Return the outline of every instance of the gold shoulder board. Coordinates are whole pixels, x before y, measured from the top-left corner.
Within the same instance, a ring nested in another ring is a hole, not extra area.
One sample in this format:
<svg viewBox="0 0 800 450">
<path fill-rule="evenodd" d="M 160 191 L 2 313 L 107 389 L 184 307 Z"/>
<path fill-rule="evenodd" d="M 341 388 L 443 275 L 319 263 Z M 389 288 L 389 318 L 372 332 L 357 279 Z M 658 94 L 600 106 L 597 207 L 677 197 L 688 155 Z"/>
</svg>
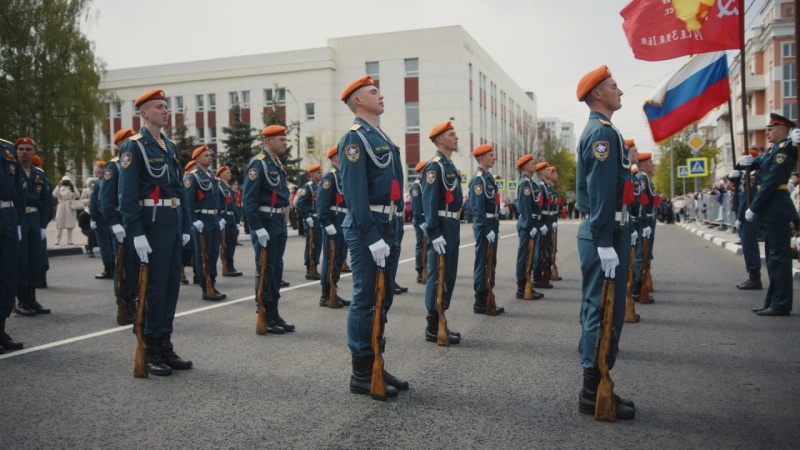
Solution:
<svg viewBox="0 0 800 450">
<path fill-rule="evenodd" d="M 139 133 L 136 134 L 130 137 L 130 140 L 138 140 L 142 138 L 142 135 Z"/>
<path fill-rule="evenodd" d="M 119 161 L 119 156 L 116 156 L 109 161 L 110 162 L 115 162 Z"/>
<path fill-rule="evenodd" d="M 604 119 L 598 119 L 600 123 L 601 123 L 606 126 L 612 126 L 612 124 L 611 122 Z"/>
<path fill-rule="evenodd" d="M 265 154 L 261 153 L 260 153 L 254 158 L 258 160 L 263 160 L 265 158 Z"/>
<path fill-rule="evenodd" d="M 361 128 L 361 125 L 359 124 L 355 124 L 348 128 L 352 131 L 355 131 Z"/>
<path fill-rule="evenodd" d="M 475 176 L 478 177 L 482 177 L 482 175 L 483 175 L 481 170 L 479 170 L 477 171 Z"/>
<path fill-rule="evenodd" d="M 440 156 L 436 156 L 430 161 L 434 162 L 438 162 L 442 159 L 441 158 Z"/>
</svg>

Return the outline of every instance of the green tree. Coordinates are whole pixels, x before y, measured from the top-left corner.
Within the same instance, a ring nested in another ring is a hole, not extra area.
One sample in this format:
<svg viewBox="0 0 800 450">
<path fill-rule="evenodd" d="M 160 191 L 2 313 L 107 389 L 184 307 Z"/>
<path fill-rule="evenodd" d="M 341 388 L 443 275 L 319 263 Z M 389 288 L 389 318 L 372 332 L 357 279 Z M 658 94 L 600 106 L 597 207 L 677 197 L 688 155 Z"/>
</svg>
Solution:
<svg viewBox="0 0 800 450">
<path fill-rule="evenodd" d="M 299 149 L 297 158 L 292 158 L 291 154 L 293 147 L 289 145 L 286 152 L 279 158 L 283 166 L 287 172 L 287 181 L 297 184 L 298 173 L 303 172 L 299 165 L 303 158 L 299 154 Z M 273 95 L 271 104 L 266 113 L 262 113 L 262 119 L 265 126 L 274 125 L 280 125 L 286 127 L 285 115 L 279 104 L 278 95 Z M 279 86 L 276 84 L 273 92 L 278 92 Z M 299 127 L 299 123 L 295 123 L 293 127 Z M 292 130 L 287 130 L 287 134 L 290 134 Z"/>
<path fill-rule="evenodd" d="M 670 163 L 671 153 L 674 153 L 674 175 L 676 195 L 682 194 L 682 181 L 677 176 L 677 167 L 687 164 L 687 159 L 695 157 L 690 146 L 685 142 L 693 132 L 689 130 L 681 133 L 659 146 L 661 156 L 653 181 L 658 192 L 665 196 L 670 196 L 670 182 L 671 170 Z M 707 141 L 705 145 L 700 148 L 697 157 L 708 157 L 708 176 L 699 178 L 701 190 L 712 186 L 715 180 L 713 176 L 721 151 L 712 141 Z M 687 192 L 694 191 L 694 178 L 686 178 Z"/>
<path fill-rule="evenodd" d="M 241 107 L 237 104 L 230 109 L 230 113 L 232 118 L 231 126 L 221 129 L 227 138 L 221 140 L 227 150 L 225 154 L 220 156 L 220 163 L 226 165 L 230 168 L 233 179 L 238 181 L 243 185 L 243 173 L 244 169 L 251 159 L 259 150 L 260 142 L 256 141 L 256 137 L 254 133 L 256 129 L 251 127 L 249 123 L 243 123 L 241 120 Z"/>
<path fill-rule="evenodd" d="M 171 129 L 166 132 L 168 136 L 174 143 L 178 152 L 178 158 L 182 166 L 185 166 L 188 162 L 192 160 L 192 154 L 194 149 L 198 147 L 195 136 L 188 135 L 188 127 L 185 125 L 181 125 Z"/>
<path fill-rule="evenodd" d="M 21 136 L 29 136 L 36 140 L 44 168 L 51 179 L 57 179 L 67 171 L 72 171 L 79 177 L 83 167 L 90 167 L 99 154 L 95 136 L 96 125 L 107 116 L 106 99 L 98 88 L 105 64 L 94 56 L 93 43 L 80 31 L 80 22 L 88 18 L 91 0 L 0 0 L 0 105 L 0 122 L 3 126 L 3 137 L 12 141 Z"/>
<path fill-rule="evenodd" d="M 566 192 L 571 191 L 574 193 L 576 188 L 576 158 L 574 153 L 566 148 L 560 139 L 548 138 L 542 142 L 542 151 L 540 152 L 540 160 L 547 161 L 549 165 L 557 168 L 559 179 L 556 187 L 559 197 L 564 198 Z"/>
</svg>

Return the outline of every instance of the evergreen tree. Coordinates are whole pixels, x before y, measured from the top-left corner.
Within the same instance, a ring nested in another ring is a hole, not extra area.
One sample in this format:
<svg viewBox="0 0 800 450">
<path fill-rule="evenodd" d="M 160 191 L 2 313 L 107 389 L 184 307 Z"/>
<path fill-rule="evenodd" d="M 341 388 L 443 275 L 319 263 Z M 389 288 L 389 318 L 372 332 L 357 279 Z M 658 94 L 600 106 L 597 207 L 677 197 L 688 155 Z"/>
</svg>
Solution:
<svg viewBox="0 0 800 450">
<path fill-rule="evenodd" d="M 251 127 L 249 123 L 243 123 L 241 120 L 241 107 L 237 104 L 230 109 L 230 113 L 232 118 L 230 127 L 223 127 L 222 131 L 228 137 L 222 141 L 228 151 L 224 154 L 220 155 L 220 165 L 226 165 L 230 168 L 232 175 L 232 179 L 237 181 L 243 185 L 243 171 L 250 160 L 260 149 L 260 142 L 256 138 L 255 129 Z"/>
<path fill-rule="evenodd" d="M 542 143 L 543 150 L 540 154 L 542 155 L 542 161 L 547 161 L 550 166 L 556 167 L 559 178 L 556 188 L 559 196 L 563 199 L 567 191 L 575 192 L 576 188 L 576 169 L 577 163 L 575 154 L 564 146 L 563 142 L 559 139 L 547 138 Z"/>
<path fill-rule="evenodd" d="M 185 125 L 181 125 L 171 129 L 171 130 L 166 131 L 167 136 L 173 141 L 178 151 L 178 158 L 182 166 L 185 166 L 188 162 L 192 160 L 192 154 L 194 150 L 198 145 L 194 136 L 188 135 L 188 129 Z"/>
</svg>

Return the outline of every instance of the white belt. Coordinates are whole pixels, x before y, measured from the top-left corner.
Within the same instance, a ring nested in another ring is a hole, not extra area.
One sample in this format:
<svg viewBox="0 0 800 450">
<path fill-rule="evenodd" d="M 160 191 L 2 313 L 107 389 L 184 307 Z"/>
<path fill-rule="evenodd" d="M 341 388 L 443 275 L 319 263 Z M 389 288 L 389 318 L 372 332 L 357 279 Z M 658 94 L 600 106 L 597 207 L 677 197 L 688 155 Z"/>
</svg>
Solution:
<svg viewBox="0 0 800 450">
<path fill-rule="evenodd" d="M 533 214 L 531 214 L 531 217 L 535 220 L 539 220 L 541 217 L 541 215 Z"/>
<path fill-rule="evenodd" d="M 229 215 L 233 215 L 235 214 L 234 211 L 224 211 L 225 214 Z"/>
<path fill-rule="evenodd" d="M 645 214 L 646 217 L 653 217 L 653 214 L 651 213 L 649 214 Z"/>
<path fill-rule="evenodd" d="M 498 215 L 491 213 L 487 213 L 484 215 L 488 218 L 494 218 Z"/>
<path fill-rule="evenodd" d="M 457 219 L 458 217 L 458 211 L 444 211 L 440 210 L 437 212 L 439 217 L 444 217 L 453 219 Z"/>
<path fill-rule="evenodd" d="M 12 201 L 0 201 L 0 208 L 7 208 L 12 207 L 14 206 L 14 202 Z"/>
<path fill-rule="evenodd" d="M 218 210 L 216 209 L 200 209 L 194 211 L 195 213 L 206 214 L 214 215 L 216 214 Z"/>
<path fill-rule="evenodd" d="M 263 212 L 272 213 L 283 213 L 285 209 L 284 207 L 276 208 L 278 207 L 265 206 L 261 206 L 260 208 L 259 206 L 259 211 Z"/>
<path fill-rule="evenodd" d="M 310 218 L 311 217 L 318 217 L 317 214 L 311 214 Z"/>
<path fill-rule="evenodd" d="M 25 210 L 26 213 L 38 212 L 38 208 L 36 207 L 26 207 Z"/>
<path fill-rule="evenodd" d="M 342 213 L 346 214 L 348 211 L 348 209 L 346 208 L 339 207 L 335 206 L 331 206 L 329 209 L 338 213 Z"/>
<path fill-rule="evenodd" d="M 622 222 L 622 212 L 615 212 L 615 221 L 618 222 Z M 627 213 L 626 216 L 627 218 Z"/>
<path fill-rule="evenodd" d="M 404 218 L 404 211 L 397 211 L 395 214 L 397 217 Z"/>
<path fill-rule="evenodd" d="M 371 211 L 379 213 L 381 213 L 394 216 L 396 209 L 396 205 L 370 205 L 369 207 Z"/>
<path fill-rule="evenodd" d="M 153 200 L 148 198 L 149 199 L 144 199 L 139 201 L 140 206 L 147 206 L 151 207 L 156 206 L 166 206 L 174 208 L 178 207 L 180 204 L 180 199 L 176 198 L 162 199 L 157 202 Z"/>
</svg>

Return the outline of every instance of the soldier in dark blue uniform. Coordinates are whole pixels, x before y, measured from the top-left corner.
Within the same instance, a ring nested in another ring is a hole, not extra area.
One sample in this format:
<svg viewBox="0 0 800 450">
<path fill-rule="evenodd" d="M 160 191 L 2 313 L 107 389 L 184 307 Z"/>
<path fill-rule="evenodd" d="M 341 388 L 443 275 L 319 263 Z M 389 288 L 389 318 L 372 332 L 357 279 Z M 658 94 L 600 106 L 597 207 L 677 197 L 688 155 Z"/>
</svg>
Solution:
<svg viewBox="0 0 800 450">
<path fill-rule="evenodd" d="M 555 187 L 558 181 L 558 173 L 555 166 L 548 167 L 547 180 L 546 184 L 551 193 L 552 202 L 550 220 L 551 218 L 550 237 L 550 267 L 553 268 L 556 264 L 555 257 L 556 259 L 555 251 L 558 249 L 554 246 L 557 245 L 556 236 L 558 232 L 558 220 L 560 211 L 563 205 Z M 557 278 L 551 269 L 551 281 L 559 281 L 562 279 L 559 275 Z"/>
<path fill-rule="evenodd" d="M 348 211 L 343 195 L 339 169 L 338 146 L 333 146 L 328 149 L 327 157 L 331 162 L 331 168 L 322 179 L 320 187 L 317 191 L 316 202 L 316 212 L 321 228 L 325 231 L 322 235 L 322 261 L 320 306 L 329 306 L 330 294 L 330 288 L 328 276 L 329 271 L 333 269 L 333 278 L 335 285 L 338 285 L 342 268 L 347 256 L 347 248 L 342 231 L 341 225 Z M 342 298 L 337 294 L 336 303 L 341 307 L 351 305 L 350 301 Z M 335 252 L 334 261 L 330 261 L 328 249 L 332 240 L 334 242 Z"/>
<path fill-rule="evenodd" d="M 322 177 L 322 170 L 321 166 L 316 164 L 308 167 L 307 172 L 309 180 L 299 189 L 295 199 L 295 207 L 304 219 L 302 225 L 306 231 L 305 236 L 306 245 L 304 249 L 304 263 L 307 270 L 305 278 L 311 280 L 319 280 L 320 278 L 317 268 L 321 251 L 321 229 L 315 205 L 319 182 Z M 311 248 L 313 260 L 309 260 L 309 248 Z M 312 264 L 314 268 L 312 273 Z M 308 232 L 312 229 L 312 233 Z"/>
<path fill-rule="evenodd" d="M 104 161 L 96 161 L 92 171 L 95 178 L 95 182 L 90 194 L 89 207 L 89 213 L 91 217 L 91 229 L 95 231 L 100 252 L 104 268 L 103 272 L 95 275 L 95 279 L 113 279 L 115 260 L 114 254 L 112 248 L 111 235 L 111 231 L 101 212 L 101 207 L 99 197 L 105 181 L 103 175 L 106 164 Z"/>
<path fill-rule="evenodd" d="M 111 244 L 115 260 L 120 257 L 119 252 L 119 244 L 123 243 L 123 273 L 119 273 L 117 265 L 114 266 L 114 297 L 117 298 L 117 283 L 118 277 L 123 276 L 123 291 L 122 295 L 125 309 L 126 322 L 131 324 L 135 321 L 136 307 L 136 299 L 138 291 L 138 259 L 133 243 L 133 237 L 127 234 L 122 224 L 122 218 L 119 212 L 119 183 L 120 163 L 118 154 L 105 164 L 103 175 L 103 183 L 99 193 L 99 200 L 101 213 L 110 230 L 111 236 Z M 114 143 L 119 149 L 135 134 L 133 130 L 127 129 L 121 129 L 114 135 Z"/>
<path fill-rule="evenodd" d="M 0 197 L 0 228 L 3 232 L 0 236 L 0 355 L 6 350 L 18 350 L 23 348 L 23 343 L 15 340 L 5 331 L 6 320 L 10 315 L 14 305 L 14 297 L 17 290 L 18 270 L 18 254 L 19 242 L 22 236 L 22 229 L 20 221 L 24 214 L 24 199 L 20 165 L 17 160 L 14 147 L 10 142 L 0 139 Z"/>
<path fill-rule="evenodd" d="M 133 236 L 133 245 L 141 263 L 148 266 L 144 334 L 147 350 L 147 366 L 150 374 L 161 376 L 171 375 L 172 370 L 184 370 L 192 367 L 192 362 L 182 358 L 175 353 L 171 338 L 173 323 L 180 285 L 181 247 L 189 243 L 190 219 L 188 204 L 181 185 L 182 173 L 174 144 L 161 133 L 161 129 L 169 124 L 169 113 L 164 91 L 155 89 L 141 95 L 134 101 L 145 126 L 122 147 L 119 159 L 120 165 L 118 201 L 124 229 Z"/>
<path fill-rule="evenodd" d="M 534 182 L 532 178 L 537 165 L 534 160 L 533 156 L 528 154 L 519 158 L 516 164 L 521 173 L 517 187 L 517 207 L 519 214 L 517 222 L 517 229 L 519 240 L 516 263 L 516 276 L 517 284 L 516 299 L 523 299 L 527 279 L 532 277 L 532 273 L 526 273 L 529 241 L 536 238 L 543 224 L 542 208 L 545 196 L 540 185 Z M 544 298 L 544 294 L 533 291 L 533 300 Z M 533 261 L 531 267 L 532 272 L 534 267 Z M 533 245 L 538 247 L 538 242 Z M 535 252 L 533 258 L 535 259 Z"/>
<path fill-rule="evenodd" d="M 202 296 L 203 300 L 217 301 L 222 300 L 228 297 L 216 290 L 217 263 L 219 255 L 221 231 L 225 226 L 225 220 L 222 216 L 221 211 L 220 190 L 216 179 L 210 171 L 212 157 L 208 146 L 204 145 L 193 150 L 192 158 L 196 163 L 196 169 L 184 176 L 183 184 L 185 196 L 188 200 L 191 219 L 195 258 L 194 262 L 195 272 L 201 283 Z M 213 291 L 209 296 L 205 289 L 205 276 L 210 278 Z M 205 255 L 201 248 L 200 239 L 202 234 L 205 245 Z M 204 273 L 201 254 L 205 257 L 207 273 Z"/>
<path fill-rule="evenodd" d="M 279 125 L 270 125 L 261 131 L 264 147 L 248 164 L 245 172 L 246 176 L 243 188 L 242 198 L 245 217 L 249 224 L 251 239 L 255 254 L 256 268 L 255 285 L 256 293 L 260 275 L 265 277 L 264 297 L 256 300 L 261 302 L 267 314 L 267 333 L 280 334 L 295 331 L 295 326 L 285 321 L 279 314 L 280 285 L 283 273 L 283 260 L 287 238 L 287 230 L 285 218 L 285 209 L 289 204 L 289 191 L 286 179 L 286 173 L 279 160 L 279 156 L 285 153 L 287 147 L 286 128 Z M 267 249 L 267 268 L 258 267 L 261 248 Z"/>
<path fill-rule="evenodd" d="M 215 174 L 218 181 L 220 200 L 220 206 L 221 216 L 224 221 L 225 239 L 224 238 L 225 252 L 220 251 L 220 255 L 223 261 L 223 271 L 222 275 L 226 277 L 235 277 L 242 276 L 242 272 L 235 269 L 234 262 L 234 256 L 238 240 L 239 224 L 241 219 L 235 193 L 229 184 L 232 176 L 228 166 L 223 165 L 217 169 Z"/>
<path fill-rule="evenodd" d="M 596 351 L 601 323 L 600 306 L 604 277 L 615 281 L 613 328 L 608 365 L 613 368 L 619 348 L 619 341 L 624 320 L 628 258 L 618 256 L 628 254 L 630 242 L 626 205 L 633 199 L 622 199 L 626 181 L 630 184 L 630 163 L 628 151 L 619 132 L 609 120 L 614 112 L 621 108 L 622 93 L 605 65 L 583 76 L 578 85 L 577 99 L 586 103 L 592 113 L 579 141 L 577 167 L 577 203 L 582 213 L 589 217 L 580 224 L 577 236 L 582 275 L 582 295 L 581 308 L 582 338 L 580 359 L 584 372 L 584 382 L 579 398 L 579 412 L 594 415 L 598 383 L 600 379 Z M 618 419 L 628 420 L 636 418 L 633 402 L 615 396 Z"/>
<path fill-rule="evenodd" d="M 49 210 L 52 205 L 52 193 L 47 188 L 45 172 L 31 164 L 36 152 L 35 144 L 28 136 L 17 140 L 15 144 L 18 159 L 22 170 L 21 175 L 25 201 L 25 212 L 21 221 L 22 235 L 19 245 L 18 262 L 17 294 L 18 298 L 17 314 L 24 316 L 34 316 L 38 314 L 50 314 L 50 310 L 42 306 L 36 299 L 36 289 L 39 280 L 41 263 L 41 247 L 46 236 L 45 228 L 52 218 L 52 214 Z"/>
<path fill-rule="evenodd" d="M 428 276 L 425 293 L 425 305 L 427 309 L 427 325 L 425 331 L 425 339 L 429 342 L 437 342 L 438 320 L 438 313 L 436 309 L 438 277 L 438 255 L 444 255 L 445 270 L 443 311 L 448 310 L 453 293 L 457 272 L 460 241 L 460 228 L 459 215 L 463 202 L 460 173 L 451 160 L 451 156 L 458 148 L 458 137 L 451 123 L 448 122 L 435 126 L 429 136 L 437 149 L 435 156 L 429 161 L 424 170 L 422 188 L 422 200 L 426 226 L 425 231 L 429 240 L 427 259 Z M 449 344 L 459 344 L 461 335 L 453 330 L 448 330 Z"/>
<path fill-rule="evenodd" d="M 758 159 L 748 155 L 740 158 L 739 167 L 749 167 L 759 170 L 761 184 L 745 212 L 745 219 L 749 221 L 760 220 L 765 246 L 765 260 L 770 283 L 762 308 L 752 308 L 760 316 L 789 316 L 792 309 L 793 301 L 793 287 L 791 245 L 791 222 L 798 220 L 798 213 L 791 200 L 787 184 L 791 174 L 797 166 L 797 147 L 800 143 L 800 130 L 796 129 L 796 124 L 788 119 L 772 112 L 767 129 L 767 139 L 772 145 Z M 787 137 L 791 128 L 791 138 Z"/>
<path fill-rule="evenodd" d="M 473 232 L 476 243 L 473 277 L 473 286 L 475 293 L 475 300 L 472 311 L 477 314 L 486 314 L 487 291 L 486 280 L 488 264 L 488 246 L 494 246 L 494 257 L 491 263 L 496 268 L 497 260 L 497 248 L 499 241 L 499 197 L 493 176 L 490 172 L 497 158 L 491 144 L 486 144 L 476 147 L 471 154 L 476 158 L 479 167 L 469 183 L 469 199 L 473 217 Z M 504 307 L 496 307 L 496 313 L 501 315 L 504 311 Z M 495 282 L 493 278 L 490 285 L 494 287 Z"/>
<path fill-rule="evenodd" d="M 638 199 L 635 198 L 634 202 L 638 201 L 638 208 L 631 208 L 631 216 L 638 212 L 638 226 L 635 231 L 636 234 L 631 234 L 631 239 L 637 242 L 637 246 L 634 267 L 634 280 L 632 284 L 632 296 L 635 301 L 640 301 L 641 283 L 647 280 L 641 280 L 641 272 L 644 259 L 644 246 L 645 240 L 650 240 L 650 246 L 648 258 L 652 259 L 653 249 L 653 232 L 655 225 L 655 210 L 654 206 L 656 198 L 655 189 L 648 173 L 654 173 L 654 167 L 652 161 L 652 153 L 647 152 L 637 153 L 638 172 L 635 176 L 634 186 L 638 183 L 638 188 L 634 187 L 634 194 L 639 193 Z M 648 293 L 648 301 L 652 304 L 655 300 L 652 295 Z"/>
<path fill-rule="evenodd" d="M 422 172 L 429 161 L 421 161 L 416 164 L 415 169 L 418 176 L 412 183 L 409 188 L 409 192 L 412 214 L 412 225 L 415 231 L 415 269 L 417 273 L 416 283 L 421 284 L 425 284 L 422 280 L 422 273 L 423 269 L 422 260 L 422 256 L 423 252 L 427 252 L 427 248 L 422 248 L 425 226 L 424 213 L 422 205 L 422 187 L 421 182 Z"/>
<path fill-rule="evenodd" d="M 193 279 L 193 284 L 199 285 L 200 281 L 195 270 L 194 261 L 194 245 L 186 245 L 182 247 L 181 256 L 182 260 L 181 275 L 181 284 L 187 285 L 189 282 L 185 274 L 185 267 L 192 267 Z M 184 177 L 196 169 L 196 161 L 190 160 L 184 167 Z"/>
<path fill-rule="evenodd" d="M 745 220 L 745 212 L 748 206 L 748 192 L 747 185 L 749 181 L 749 194 L 751 198 L 756 194 L 759 185 L 758 180 L 758 171 L 750 171 L 749 176 L 742 177 L 741 171 L 734 169 L 729 175 L 729 179 L 734 182 L 738 197 L 738 203 L 737 218 L 735 224 L 740 238 L 746 269 L 748 273 L 748 279 L 735 287 L 741 290 L 761 290 L 763 286 L 761 279 L 761 262 L 760 249 L 758 244 L 760 227 L 758 216 L 752 221 Z M 753 158 L 759 157 L 759 151 L 757 147 L 752 147 L 748 151 Z"/>
<path fill-rule="evenodd" d="M 371 341 L 378 267 L 385 267 L 384 306 L 378 314 L 388 314 L 393 298 L 394 281 L 399 257 L 399 247 L 395 245 L 397 230 L 396 202 L 401 198 L 401 185 L 404 175 L 399 149 L 377 125 L 379 116 L 384 112 L 383 97 L 371 77 L 365 76 L 350 83 L 342 93 L 341 99 L 356 116 L 354 123 L 341 139 L 338 145 L 342 187 L 345 201 L 349 210 L 341 226 L 350 252 L 353 281 L 353 299 L 349 310 L 347 327 L 348 346 L 352 356 L 353 372 L 350 381 L 350 392 L 369 395 L 374 357 Z M 383 377 L 386 384 L 386 397 L 398 396 L 398 390 L 408 390 L 409 383 L 384 370 Z"/>
<path fill-rule="evenodd" d="M 541 288 L 552 288 L 552 285 L 544 286 L 542 280 L 545 269 L 549 276 L 551 271 L 550 246 L 548 241 L 547 246 L 543 245 L 544 239 L 551 230 L 552 198 L 552 194 L 546 185 L 545 178 L 549 172 L 549 165 L 546 161 L 542 161 L 533 166 L 537 178 L 531 177 L 531 182 L 537 184 L 542 194 L 541 201 L 541 220 L 539 223 L 538 232 L 535 238 L 536 240 L 533 265 L 533 286 Z"/>
</svg>

